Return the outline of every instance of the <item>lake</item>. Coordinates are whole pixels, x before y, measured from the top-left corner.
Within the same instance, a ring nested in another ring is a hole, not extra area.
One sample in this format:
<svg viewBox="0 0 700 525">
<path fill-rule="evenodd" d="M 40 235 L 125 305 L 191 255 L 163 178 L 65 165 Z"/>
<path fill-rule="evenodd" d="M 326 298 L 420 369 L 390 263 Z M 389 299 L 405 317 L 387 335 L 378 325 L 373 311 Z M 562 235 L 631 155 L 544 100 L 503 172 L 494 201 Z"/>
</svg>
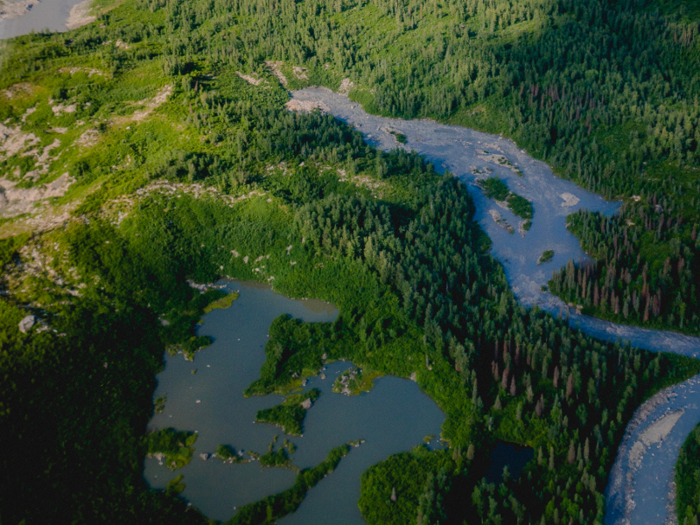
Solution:
<svg viewBox="0 0 700 525">
<path fill-rule="evenodd" d="M 282 440 L 286 437 L 278 427 L 254 422 L 256 411 L 278 405 L 284 399 L 277 395 L 243 398 L 242 391 L 259 377 L 269 327 L 276 316 L 286 313 L 309 322 L 333 321 L 338 312 L 331 304 L 312 300 L 293 300 L 276 293 L 267 285 L 247 282 L 223 281 L 227 292 L 240 290 L 240 297 L 227 310 L 215 310 L 205 316 L 197 334 L 214 337 L 214 344 L 197 353 L 193 362 L 186 361 L 182 355 L 166 356 L 166 368 L 159 375 L 155 397 L 166 396 L 165 411 L 154 416 L 149 425 L 150 430 L 170 427 L 199 432 L 194 455 L 189 465 L 173 472 L 158 463 L 155 458 L 146 458 L 144 476 L 152 488 L 162 488 L 177 475 L 183 474 L 186 488 L 181 495 L 211 519 L 226 520 L 233 516 L 236 508 L 287 489 L 294 483 L 295 472 L 283 469 L 263 469 L 256 461 L 244 464 L 224 464 L 217 459 L 201 460 L 199 453 L 214 453 L 218 444 L 230 444 L 233 448 L 264 453 L 276 434 Z M 421 392 L 416 382 L 392 377 L 380 378 L 371 392 L 351 397 L 330 392 L 338 374 L 352 366 L 351 362 L 336 362 L 324 367 L 325 380 L 320 376 L 309 378 L 306 389 L 317 388 L 323 393 L 306 415 L 303 437 L 288 437 L 298 447 L 293 456 L 294 464 L 301 468 L 311 467 L 323 461 L 332 447 L 363 438 L 365 443 L 351 450 L 335 471 L 309 492 L 297 512 L 281 520 L 286 524 L 320 524 L 363 525 L 357 504 L 360 494 L 360 474 L 370 466 L 396 453 L 408 450 L 421 443 L 426 435 L 439 435 L 444 415 L 433 401 Z M 439 447 L 435 439 L 429 446 Z"/>
</svg>

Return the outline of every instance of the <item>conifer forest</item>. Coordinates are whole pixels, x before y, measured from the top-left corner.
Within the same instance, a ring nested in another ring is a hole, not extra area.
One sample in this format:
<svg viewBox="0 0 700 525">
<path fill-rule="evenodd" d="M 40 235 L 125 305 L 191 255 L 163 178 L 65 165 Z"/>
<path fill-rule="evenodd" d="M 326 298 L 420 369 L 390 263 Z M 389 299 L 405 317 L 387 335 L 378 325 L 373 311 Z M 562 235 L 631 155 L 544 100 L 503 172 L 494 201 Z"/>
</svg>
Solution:
<svg viewBox="0 0 700 525">
<path fill-rule="evenodd" d="M 56 1 L 66 13 L 60 30 L 49 30 L 48 4 L 0 0 L 0 445 L 0 522 L 10 524 L 61 523 L 272 524 L 306 515 L 309 523 L 366 523 L 372 525 L 633 525 L 648 493 L 663 495 L 658 523 L 698 524 L 700 509 L 700 415 L 694 393 L 700 370 L 700 2 L 696 0 L 118 0 Z M 363 115 L 473 129 L 512 143 L 534 163 L 616 209 L 611 213 L 557 204 L 564 234 L 580 250 L 567 260 L 558 241 L 532 261 L 548 304 L 529 304 L 486 228 L 494 221 L 515 237 L 536 234 L 542 211 L 516 184 L 530 169 L 485 150 L 480 158 L 494 165 L 473 180 L 454 175 L 440 159 L 417 153 L 417 143 L 429 134 L 381 128 L 369 134 L 322 103 L 307 105 L 294 94 L 310 88 L 332 90 Z M 247 338 L 245 331 L 208 335 L 209 321 L 234 315 L 248 292 L 238 282 L 300 300 L 322 300 L 336 311 L 332 320 L 313 322 L 285 313 L 264 327 L 253 379 L 235 387 L 234 395 L 253 406 L 254 427 L 267 441 L 250 451 L 232 438 L 209 447 L 208 428 L 154 424 L 175 411 L 179 390 L 161 394 L 166 375 L 186 360 L 188 381 L 200 380 L 217 345 Z M 369 401 L 391 376 L 426 396 L 441 418 L 440 433 L 367 463 L 337 494 L 354 491 L 353 516 L 337 515 L 314 499 L 375 444 L 369 436 L 328 440 L 319 461 L 301 460 L 324 405 Z M 201 465 L 249 481 L 278 475 L 261 496 L 226 505 L 226 519 L 213 518 L 194 495 Z M 528 456 L 521 466 L 493 467 L 507 446 Z M 614 503 L 622 475 L 633 488 L 631 505 Z M 485 210 L 483 202 L 522 223 L 517 232 Z M 649 463 L 656 447 L 666 446 L 664 464 Z M 332 377 L 327 367 L 343 363 L 349 369 Z"/>
</svg>

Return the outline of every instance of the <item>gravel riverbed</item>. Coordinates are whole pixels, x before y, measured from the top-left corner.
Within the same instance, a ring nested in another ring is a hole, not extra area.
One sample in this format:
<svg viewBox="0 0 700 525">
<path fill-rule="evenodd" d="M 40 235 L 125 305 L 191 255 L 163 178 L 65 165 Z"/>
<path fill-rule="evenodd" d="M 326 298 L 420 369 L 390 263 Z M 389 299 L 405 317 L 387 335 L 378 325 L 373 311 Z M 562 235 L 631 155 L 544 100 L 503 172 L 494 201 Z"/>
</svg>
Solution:
<svg viewBox="0 0 700 525">
<path fill-rule="evenodd" d="M 537 305 L 555 314 L 569 315 L 571 324 L 596 337 L 610 341 L 629 341 L 632 345 L 654 351 L 667 351 L 700 358 L 700 338 L 670 332 L 620 325 L 582 315 L 556 297 L 542 290 L 554 269 L 566 264 L 568 260 L 581 261 L 588 259 L 577 239 L 566 228 L 566 217 L 580 208 L 614 214 L 620 206 L 554 175 L 548 165 L 531 157 L 511 140 L 462 127 L 444 125 L 428 120 L 407 121 L 370 115 L 347 97 L 324 88 L 312 87 L 291 93 L 290 109 L 307 111 L 316 108 L 331 114 L 362 132 L 367 142 L 385 150 L 400 147 L 423 154 L 441 173 L 448 169 L 469 187 L 476 206 L 476 218 L 493 241 L 492 254 L 503 264 L 508 279 L 518 299 L 526 306 Z M 656 394 L 639 408 L 628 426 L 610 475 L 606 495 L 607 502 L 606 525 L 656 525 L 677 523 L 675 508 L 674 466 L 683 441 L 700 419 L 700 375 Z M 530 231 L 522 229 L 522 220 L 485 196 L 475 183 L 486 176 L 497 176 L 506 182 L 510 190 L 531 201 L 535 210 Z M 554 250 L 554 256 L 549 262 L 538 264 L 539 257 L 547 250 Z M 397 132 L 407 137 L 405 145 L 397 142 Z"/>
</svg>

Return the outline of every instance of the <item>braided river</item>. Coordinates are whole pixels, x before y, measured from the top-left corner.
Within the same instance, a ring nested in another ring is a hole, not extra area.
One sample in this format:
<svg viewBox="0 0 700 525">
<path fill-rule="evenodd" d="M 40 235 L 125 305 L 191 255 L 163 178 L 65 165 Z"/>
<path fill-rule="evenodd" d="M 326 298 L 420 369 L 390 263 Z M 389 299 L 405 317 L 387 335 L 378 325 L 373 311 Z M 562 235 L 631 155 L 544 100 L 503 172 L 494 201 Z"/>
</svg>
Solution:
<svg viewBox="0 0 700 525">
<path fill-rule="evenodd" d="M 672 352 L 700 358 L 700 338 L 670 332 L 619 325 L 579 314 L 556 297 L 542 290 L 553 270 L 567 263 L 569 259 L 582 262 L 587 259 L 577 239 L 566 229 L 566 216 L 581 208 L 609 215 L 615 213 L 619 206 L 554 175 L 546 164 L 531 157 L 511 140 L 461 127 L 444 125 L 428 120 L 405 121 L 366 114 L 360 105 L 341 95 L 324 88 L 313 87 L 293 92 L 291 106 L 310 108 L 317 107 L 361 131 L 367 142 L 385 150 L 401 147 L 421 153 L 441 172 L 448 170 L 468 186 L 476 206 L 476 217 L 493 242 L 492 253 L 503 265 L 509 282 L 519 300 L 526 306 L 536 305 L 555 314 L 569 315 L 570 324 L 593 336 L 610 341 L 629 341 L 632 345 L 652 351 Z M 605 525 L 656 525 L 676 523 L 675 503 L 674 468 L 682 443 L 700 419 L 700 375 L 659 392 L 640 407 L 629 424 L 617 455 L 606 492 L 607 506 Z M 518 230 L 520 219 L 485 196 L 475 183 L 487 171 L 503 179 L 510 189 L 531 201 L 535 210 L 530 231 Z M 552 261 L 538 265 L 539 256 L 546 250 L 554 250 Z M 406 144 L 399 144 L 394 133 L 404 134 Z M 513 228 L 514 234 L 503 227 L 505 221 Z M 522 176 L 511 166 L 517 166 Z"/>
</svg>

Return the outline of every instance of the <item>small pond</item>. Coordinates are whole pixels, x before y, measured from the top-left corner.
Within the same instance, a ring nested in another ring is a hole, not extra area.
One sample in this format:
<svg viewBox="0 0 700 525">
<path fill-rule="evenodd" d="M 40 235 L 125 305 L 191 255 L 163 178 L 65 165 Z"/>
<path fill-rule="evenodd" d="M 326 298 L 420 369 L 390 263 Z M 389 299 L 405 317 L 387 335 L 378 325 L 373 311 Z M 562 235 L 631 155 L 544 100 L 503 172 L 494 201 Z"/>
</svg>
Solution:
<svg viewBox="0 0 700 525">
<path fill-rule="evenodd" d="M 520 475 L 528 462 L 534 458 L 534 450 L 528 447 L 510 443 L 498 442 L 490 458 L 490 464 L 485 476 L 488 483 L 500 484 L 503 480 L 504 467 L 508 467 L 511 479 L 517 479 Z"/>
<path fill-rule="evenodd" d="M 290 488 L 296 476 L 292 470 L 261 468 L 258 462 L 242 464 L 224 464 L 216 459 L 202 460 L 198 454 L 214 452 L 219 444 L 229 444 L 235 448 L 263 453 L 277 434 L 280 442 L 286 437 L 278 427 L 253 423 L 258 410 L 279 404 L 284 398 L 274 395 L 244 399 L 242 391 L 259 377 L 269 327 L 276 316 L 286 313 L 309 322 L 333 321 L 338 312 L 331 304 L 309 300 L 292 300 L 274 292 L 268 286 L 255 283 L 230 281 L 223 283 L 227 292 L 240 290 L 240 297 L 227 310 L 216 310 L 206 315 L 198 333 L 215 339 L 211 346 L 197 353 L 194 362 L 185 361 L 182 355 L 166 356 L 166 369 L 159 375 L 155 397 L 166 396 L 165 411 L 154 416 L 149 425 L 150 430 L 169 427 L 199 432 L 194 455 L 188 466 L 172 472 L 152 458 L 145 460 L 144 477 L 153 488 L 162 488 L 177 475 L 183 474 L 186 488 L 181 495 L 211 519 L 225 520 L 234 516 L 235 508 Z M 293 456 L 294 464 L 301 468 L 311 467 L 323 461 L 332 447 L 362 438 L 366 443 L 352 450 L 341 462 L 337 470 L 312 489 L 296 513 L 284 518 L 284 523 L 363 525 L 357 504 L 360 493 L 360 475 L 367 468 L 395 453 L 408 450 L 421 443 L 426 435 L 439 435 L 444 416 L 433 401 L 422 393 L 415 382 L 393 377 L 380 378 L 371 392 L 352 397 L 331 393 L 332 385 L 338 374 L 352 366 L 351 362 L 337 362 L 327 366 L 323 375 L 309 379 L 306 388 L 320 388 L 322 395 L 306 415 L 303 437 L 288 437 L 298 447 Z"/>
</svg>

